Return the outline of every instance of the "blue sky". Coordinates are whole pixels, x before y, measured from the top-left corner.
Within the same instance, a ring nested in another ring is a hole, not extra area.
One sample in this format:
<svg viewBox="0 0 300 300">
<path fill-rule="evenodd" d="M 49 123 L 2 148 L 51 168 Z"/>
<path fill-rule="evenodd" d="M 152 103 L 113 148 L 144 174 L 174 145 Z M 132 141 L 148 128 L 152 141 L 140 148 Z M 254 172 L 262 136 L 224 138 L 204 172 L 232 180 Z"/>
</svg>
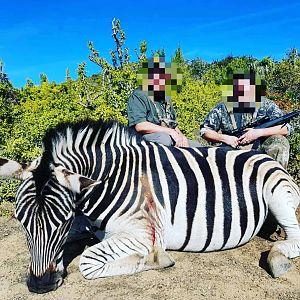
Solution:
<svg viewBox="0 0 300 300">
<path fill-rule="evenodd" d="M 147 40 L 150 55 L 150 50 L 165 48 L 168 59 L 173 55 L 176 48 L 180 45 L 186 59 L 192 59 L 198 57 L 210 61 L 224 58 L 227 54 L 238 55 L 251 55 L 258 58 L 269 56 L 277 60 L 282 59 L 290 48 L 295 47 L 300 51 L 300 1 L 264 1 L 260 0 L 244 1 L 217 1 L 213 0 L 167 1 L 121 1 L 117 0 L 105 1 L 79 0 L 25 1 L 10 1 L 1 2 L 0 35 L 0 59 L 4 62 L 5 70 L 9 78 L 15 86 L 22 87 L 28 78 L 38 85 L 40 73 L 45 73 L 50 81 L 61 82 L 65 80 L 66 69 L 69 67 L 72 79 L 76 79 L 77 69 L 78 64 L 85 61 L 87 65 L 88 76 L 100 71 L 99 67 L 89 61 L 88 57 L 89 53 L 88 42 L 93 41 L 96 48 L 102 56 L 109 58 L 109 50 L 114 48 L 114 43 L 111 37 L 111 22 L 113 18 L 119 18 L 127 37 L 125 46 L 129 47 L 132 60 L 136 60 L 136 55 L 134 51 L 142 40 Z"/>
</svg>

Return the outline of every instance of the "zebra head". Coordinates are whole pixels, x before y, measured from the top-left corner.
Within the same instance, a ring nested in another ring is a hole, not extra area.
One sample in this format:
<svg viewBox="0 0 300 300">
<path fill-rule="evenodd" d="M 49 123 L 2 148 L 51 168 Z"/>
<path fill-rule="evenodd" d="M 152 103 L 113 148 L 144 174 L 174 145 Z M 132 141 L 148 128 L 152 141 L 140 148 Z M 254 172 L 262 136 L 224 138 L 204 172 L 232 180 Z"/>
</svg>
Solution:
<svg viewBox="0 0 300 300">
<path fill-rule="evenodd" d="M 16 209 L 15 213 L 16 217 L 21 223 L 26 235 L 30 256 L 27 284 L 30 291 L 38 293 L 44 293 L 58 288 L 63 283 L 63 279 L 66 273 L 63 263 L 63 252 L 68 233 L 74 218 L 75 210 L 75 196 L 83 190 L 98 183 L 61 167 L 50 168 L 47 172 L 42 166 L 41 159 L 37 159 L 28 165 L 22 164 L 6 159 L 0 159 L 0 177 L 9 178 L 17 178 L 23 180 L 16 194 Z"/>
</svg>

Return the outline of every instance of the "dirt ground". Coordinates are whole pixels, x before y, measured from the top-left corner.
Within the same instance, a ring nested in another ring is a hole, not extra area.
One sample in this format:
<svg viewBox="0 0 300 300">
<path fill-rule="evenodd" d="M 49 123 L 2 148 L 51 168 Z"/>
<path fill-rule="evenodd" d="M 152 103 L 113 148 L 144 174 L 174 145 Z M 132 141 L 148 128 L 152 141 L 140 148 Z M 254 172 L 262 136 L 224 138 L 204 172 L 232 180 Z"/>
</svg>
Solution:
<svg viewBox="0 0 300 300">
<path fill-rule="evenodd" d="M 0 299 L 12 299 L 16 300 L 39 299 L 75 300 L 80 299 L 141 299 L 145 300 L 156 299 L 238 299 L 295 300 L 300 299 L 300 257 L 293 259 L 293 269 L 281 278 L 274 279 L 269 275 L 266 263 L 267 252 L 273 243 L 263 238 L 257 237 L 246 245 L 236 249 L 212 253 L 190 253 L 170 252 L 176 262 L 175 266 L 161 271 L 149 271 L 130 276 L 113 277 L 89 281 L 84 279 L 81 275 L 78 268 L 79 254 L 82 250 L 83 245 L 79 243 L 70 244 L 66 252 L 66 256 L 68 267 L 68 275 L 63 284 L 58 290 L 42 295 L 33 294 L 28 291 L 26 284 L 26 274 L 29 257 L 24 235 L 17 221 L 0 217 Z"/>
</svg>

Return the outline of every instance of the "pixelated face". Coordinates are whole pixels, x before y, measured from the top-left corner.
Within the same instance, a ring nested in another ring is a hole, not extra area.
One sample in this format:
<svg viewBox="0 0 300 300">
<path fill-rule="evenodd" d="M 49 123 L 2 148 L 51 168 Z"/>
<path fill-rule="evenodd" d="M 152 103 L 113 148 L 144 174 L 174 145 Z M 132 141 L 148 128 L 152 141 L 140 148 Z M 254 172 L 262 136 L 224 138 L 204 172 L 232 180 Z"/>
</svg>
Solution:
<svg viewBox="0 0 300 300">
<path fill-rule="evenodd" d="M 260 107 L 261 101 L 261 97 L 263 88 L 260 78 L 256 78 L 254 73 L 249 73 L 243 71 L 241 72 L 232 74 L 226 81 L 226 83 L 222 85 L 222 99 L 225 104 L 230 111 L 237 112 L 246 113 L 253 112 Z"/>
<path fill-rule="evenodd" d="M 236 79 L 235 81 L 234 79 L 234 84 L 236 87 L 238 91 L 238 102 L 255 102 L 255 85 L 251 85 L 250 83 L 250 79 Z"/>
<path fill-rule="evenodd" d="M 156 56 L 146 62 L 143 62 L 142 68 L 139 70 L 137 78 L 138 78 L 138 83 L 141 89 L 146 92 L 148 96 L 152 97 L 156 100 L 167 100 L 171 98 L 179 90 L 182 83 L 182 75 L 181 71 L 174 62 L 170 63 L 166 63 L 164 57 Z"/>
</svg>

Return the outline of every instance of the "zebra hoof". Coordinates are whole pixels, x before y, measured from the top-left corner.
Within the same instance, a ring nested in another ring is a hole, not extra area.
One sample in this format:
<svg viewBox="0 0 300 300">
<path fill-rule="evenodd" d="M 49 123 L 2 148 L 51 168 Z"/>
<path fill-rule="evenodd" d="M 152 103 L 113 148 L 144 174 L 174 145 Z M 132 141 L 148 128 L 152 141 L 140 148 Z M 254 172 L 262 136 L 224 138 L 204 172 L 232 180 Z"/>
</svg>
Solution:
<svg viewBox="0 0 300 300">
<path fill-rule="evenodd" d="M 173 266 L 175 263 L 175 261 L 173 259 L 166 251 L 159 247 L 155 247 L 151 253 L 148 256 L 145 263 L 146 266 L 151 268 L 152 269 L 166 268 L 169 267 Z"/>
<path fill-rule="evenodd" d="M 279 252 L 277 251 L 270 251 L 267 260 L 271 273 L 271 275 L 275 278 L 282 276 L 284 274 L 289 271 L 292 267 L 292 265 L 288 258 Z"/>
</svg>

